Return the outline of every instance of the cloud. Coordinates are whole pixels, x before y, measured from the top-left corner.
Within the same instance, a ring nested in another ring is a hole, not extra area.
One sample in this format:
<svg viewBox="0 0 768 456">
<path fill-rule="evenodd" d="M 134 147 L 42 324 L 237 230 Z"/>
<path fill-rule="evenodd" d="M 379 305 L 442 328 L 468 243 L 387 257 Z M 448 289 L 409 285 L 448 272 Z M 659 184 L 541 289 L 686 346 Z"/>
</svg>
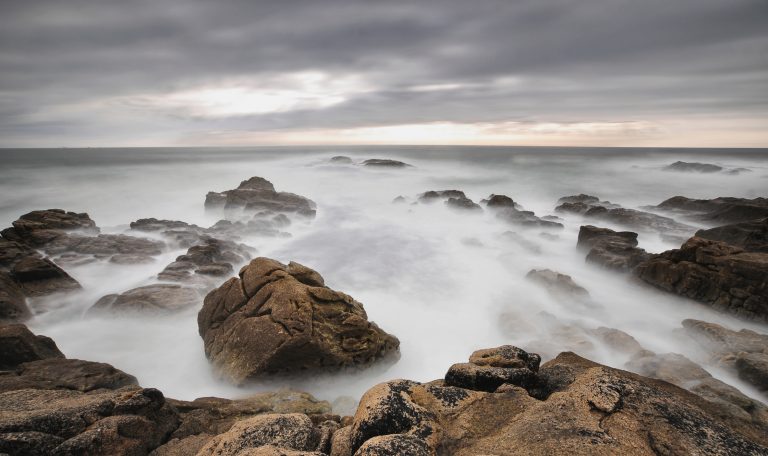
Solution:
<svg viewBox="0 0 768 456">
<path fill-rule="evenodd" d="M 488 140 L 501 140 L 497 126 L 527 127 L 525 138 L 594 138 L 595 144 L 605 142 L 606 132 L 597 127 L 567 133 L 574 125 L 624 126 L 608 135 L 629 145 L 666 131 L 668 139 L 685 132 L 689 144 L 701 145 L 694 125 L 712 125 L 736 145 L 768 145 L 768 134 L 753 129 L 768 116 L 768 4 L 763 0 L 644 0 L 582 0 L 467 1 L 447 0 L 364 2 L 353 0 L 312 1 L 180 0 L 71 1 L 39 0 L 32 2 L 3 1 L 0 34 L 0 145 L 87 145 L 138 144 L 148 140 L 170 145 L 200 137 L 214 141 L 290 136 L 286 132 L 320 131 L 348 142 L 350 132 L 409 125 L 495 125 L 479 131 Z M 411 137 L 419 138 L 433 127 Z"/>
</svg>

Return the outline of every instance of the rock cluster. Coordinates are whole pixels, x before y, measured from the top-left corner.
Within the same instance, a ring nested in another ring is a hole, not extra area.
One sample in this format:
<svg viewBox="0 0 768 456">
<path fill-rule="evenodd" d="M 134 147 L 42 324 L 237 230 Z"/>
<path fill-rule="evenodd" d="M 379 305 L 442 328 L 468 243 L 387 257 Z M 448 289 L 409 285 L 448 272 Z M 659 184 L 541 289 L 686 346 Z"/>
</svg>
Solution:
<svg viewBox="0 0 768 456">
<path fill-rule="evenodd" d="M 368 320 L 363 305 L 347 295 L 326 287 L 323 278 L 314 270 L 293 262 L 286 265 L 267 258 L 257 258 L 242 268 L 238 277 L 229 280 L 206 296 L 203 307 L 198 316 L 199 332 L 204 341 L 206 355 L 222 375 L 237 383 L 268 374 L 296 371 L 339 369 L 343 367 L 364 365 L 397 351 L 400 342 Z"/>
<path fill-rule="evenodd" d="M 286 192 L 277 192 L 273 184 L 264 178 L 258 177 L 253 177 L 241 182 L 239 186 L 235 189 L 222 192 L 210 192 L 206 195 L 205 208 L 223 208 L 227 209 L 240 208 L 252 212 L 267 211 L 277 213 L 293 213 L 309 217 L 315 217 L 315 203 L 302 196 Z"/>
<path fill-rule="evenodd" d="M 746 251 L 740 248 L 722 242 L 693 237 L 678 249 L 671 250 L 655 256 L 639 265 L 635 270 L 636 276 L 655 287 L 708 304 L 718 310 L 725 311 L 749 319 L 768 321 L 768 253 Z"/>
</svg>

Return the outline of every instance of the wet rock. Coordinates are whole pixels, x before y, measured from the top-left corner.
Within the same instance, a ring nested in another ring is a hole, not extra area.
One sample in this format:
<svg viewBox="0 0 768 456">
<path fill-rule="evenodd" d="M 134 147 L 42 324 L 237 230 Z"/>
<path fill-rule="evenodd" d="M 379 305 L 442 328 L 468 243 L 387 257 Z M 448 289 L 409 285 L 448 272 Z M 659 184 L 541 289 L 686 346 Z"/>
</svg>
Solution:
<svg viewBox="0 0 768 456">
<path fill-rule="evenodd" d="M 544 219 L 536 216 L 534 212 L 517 209 L 516 207 L 501 207 L 496 212 L 496 217 L 505 222 L 523 227 L 536 228 L 563 229 L 563 226 L 561 223 Z"/>
<path fill-rule="evenodd" d="M 363 397 L 350 430 L 341 429 L 334 438 L 331 455 L 349 455 L 368 447 L 379 449 L 390 443 L 411 444 L 408 450 L 418 454 L 448 454 L 460 456 L 486 454 L 539 454 L 612 455 L 621 454 L 644 455 L 671 454 L 757 455 L 767 452 L 768 436 L 765 425 L 745 415 L 723 415 L 723 407 L 671 384 L 600 365 L 570 353 L 563 353 L 537 370 L 535 385 L 527 389 L 513 385 L 503 385 L 493 393 L 470 390 L 437 382 L 425 384 L 401 380 L 384 383 L 371 388 Z"/>
<path fill-rule="evenodd" d="M 123 265 L 150 264 L 154 263 L 154 258 L 150 256 L 145 255 L 123 254 L 117 254 L 110 257 L 109 261 L 111 263 Z"/>
<path fill-rule="evenodd" d="M 309 370 L 325 370 L 365 365 L 398 350 L 399 341 L 368 320 L 362 304 L 344 294 L 325 287 L 322 277 L 315 271 L 294 262 L 285 265 L 267 258 L 257 258 L 240 270 L 239 277 L 229 280 L 206 296 L 203 307 L 198 316 L 199 332 L 204 341 L 206 355 L 222 375 L 237 383 L 268 374 Z"/>
<path fill-rule="evenodd" d="M 21 259 L 15 263 L 10 272 L 10 276 L 19 286 L 22 291 L 28 296 L 41 296 L 50 294 L 55 292 L 75 290 L 81 288 L 80 284 L 62 269 L 48 259 L 37 256 L 28 256 Z"/>
<path fill-rule="evenodd" d="M 101 297 L 87 312 L 94 314 L 112 313 L 119 314 L 142 313 L 170 313 L 201 305 L 203 297 L 197 289 L 182 286 L 175 284 L 155 284 L 132 289 L 120 294 L 112 294 Z"/>
<path fill-rule="evenodd" d="M 675 196 L 664 201 L 654 208 L 683 214 L 698 220 L 702 220 L 712 223 L 739 223 L 768 217 L 768 198 L 757 198 L 751 199 L 727 197 L 720 197 L 708 200 L 702 199 L 692 199 L 681 196 Z"/>
<path fill-rule="evenodd" d="M 711 240 L 724 242 L 730 245 L 744 249 L 746 251 L 768 253 L 768 218 L 726 225 L 709 229 L 696 231 L 695 237 Z"/>
<path fill-rule="evenodd" d="M 162 443 L 177 425 L 177 417 L 174 410 L 167 406 L 162 393 L 153 389 L 143 389 L 132 386 L 116 390 L 99 389 L 87 393 L 71 390 L 22 389 L 0 393 L 0 451 L 11 454 L 37 455 L 84 454 L 99 456 L 118 455 L 144 455 Z"/>
<path fill-rule="evenodd" d="M 196 455 L 201 456 L 212 455 L 221 456 L 236 456 L 244 454 L 263 454 L 250 452 L 249 450 L 265 446 L 271 446 L 289 450 L 308 451 L 313 451 L 317 449 L 320 443 L 320 431 L 305 414 L 265 414 L 236 422 L 229 430 L 211 439 Z"/>
<path fill-rule="evenodd" d="M 639 265 L 635 270 L 636 276 L 657 288 L 690 298 L 718 309 L 745 318 L 768 322 L 768 253 L 748 252 L 721 242 L 692 237 L 679 249 L 670 250 L 655 256 Z"/>
<path fill-rule="evenodd" d="M 741 379 L 750 383 L 763 391 L 768 391 L 768 354 L 764 353 L 740 353 L 735 360 L 735 367 Z"/>
<path fill-rule="evenodd" d="M 586 261 L 610 269 L 621 271 L 629 271 L 650 257 L 646 251 L 637 247 L 637 233 L 629 232 L 618 232 L 605 228 L 596 227 L 591 225 L 580 226 L 577 247 L 588 251 Z"/>
<path fill-rule="evenodd" d="M 491 194 L 488 198 L 480 202 L 491 208 L 514 208 L 517 206 L 513 199 L 505 195 L 497 194 Z"/>
<path fill-rule="evenodd" d="M 278 213 L 293 213 L 308 217 L 315 217 L 315 202 L 302 196 L 286 192 L 277 192 L 271 182 L 260 177 L 253 177 L 245 181 L 241 182 L 237 189 L 220 192 L 209 192 L 206 197 L 205 208 L 218 208 L 222 207 L 226 209 L 237 208 L 242 208 L 248 211 L 272 211 Z"/>
<path fill-rule="evenodd" d="M 768 353 L 768 334 L 761 334 L 751 330 L 743 329 L 736 331 L 728 329 L 718 324 L 692 319 L 687 319 L 682 322 L 687 334 L 700 344 L 708 351 L 717 354 L 721 357 L 741 352 L 754 353 Z"/>
<path fill-rule="evenodd" d="M 687 172 L 708 173 L 720 172 L 724 169 L 719 166 L 711 164 L 695 162 L 689 162 L 677 161 L 665 167 L 664 170 L 669 171 Z"/>
<path fill-rule="evenodd" d="M 31 313 L 26 303 L 26 299 L 23 291 L 8 273 L 0 270 L 0 323 L 22 321 L 30 317 Z"/>
<path fill-rule="evenodd" d="M 64 356 L 59 350 L 53 340 L 45 336 L 33 334 L 24 324 L 8 324 L 6 325 L 0 325 L 0 370 L 7 370 L 14 369 L 23 363 L 51 358 L 64 358 Z"/>
<path fill-rule="evenodd" d="M 561 299 L 565 298 L 576 299 L 585 299 L 589 298 L 589 292 L 584 288 L 576 283 L 569 275 L 563 274 L 547 269 L 540 270 L 532 269 L 526 276 L 527 279 L 541 285 L 551 294 L 557 298 Z"/>
<path fill-rule="evenodd" d="M 510 384 L 526 388 L 530 388 L 534 386 L 537 380 L 536 374 L 541 360 L 540 356 L 536 354 L 530 354 L 516 347 L 507 345 L 495 348 L 476 351 L 470 357 L 469 363 L 461 363 L 452 365 L 445 376 L 445 385 L 480 391 L 493 392 L 503 384 Z"/>
<path fill-rule="evenodd" d="M 126 386 L 137 385 L 136 378 L 119 370 L 108 364 L 74 359 L 65 359 L 61 356 L 27 362 L 18 366 L 14 372 L 0 376 L 0 391 L 9 391 L 23 389 L 65 389 L 86 392 L 101 389 L 118 389 Z"/>
<path fill-rule="evenodd" d="M 162 271 L 158 275 L 158 279 L 166 281 L 183 282 L 193 282 L 198 281 L 207 276 L 222 277 L 230 275 L 234 270 L 234 266 L 242 263 L 250 259 L 253 249 L 243 244 L 238 244 L 234 242 L 215 238 L 208 236 L 202 236 L 198 244 L 190 247 L 185 254 L 178 257 Z"/>
<path fill-rule="evenodd" d="M 333 156 L 335 157 L 331 157 L 329 161 L 332 163 L 337 164 L 352 164 L 353 160 L 349 157 L 345 156 Z"/>
<path fill-rule="evenodd" d="M 386 159 L 368 159 L 364 161 L 363 160 L 362 165 L 370 167 L 380 167 L 399 168 L 404 168 L 413 166 L 401 161 Z"/>
</svg>

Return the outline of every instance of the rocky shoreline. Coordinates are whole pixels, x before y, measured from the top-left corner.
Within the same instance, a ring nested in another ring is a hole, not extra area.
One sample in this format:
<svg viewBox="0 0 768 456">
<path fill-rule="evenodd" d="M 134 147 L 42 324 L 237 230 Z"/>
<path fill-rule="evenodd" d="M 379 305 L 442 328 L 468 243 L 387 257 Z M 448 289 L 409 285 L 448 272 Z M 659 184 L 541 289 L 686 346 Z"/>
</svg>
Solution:
<svg viewBox="0 0 768 456">
<path fill-rule="evenodd" d="M 114 319 L 129 315 L 169 315 L 189 309 L 198 310 L 198 330 L 214 373 L 236 386 L 264 377 L 313 375 L 397 362 L 401 341 L 368 319 L 363 303 L 326 285 L 321 273 L 301 264 L 262 257 L 243 238 L 288 236 L 294 223 L 311 223 L 318 211 L 317 203 L 303 196 L 278 190 L 265 178 L 250 177 L 233 190 L 207 193 L 205 209 L 224 217 L 208 229 L 181 221 L 146 218 L 131 222 L 129 234 L 104 234 L 87 214 L 54 209 L 32 211 L 19 217 L 0 237 L 0 454 L 19 455 L 312 455 L 639 454 L 768 455 L 768 408 L 762 402 L 723 382 L 684 355 L 649 351 L 629 334 L 614 328 L 574 328 L 557 322 L 541 339 L 599 340 L 626 357 L 625 371 L 588 360 L 584 352 L 552 351 L 552 340 L 528 351 L 509 345 L 475 351 L 467 361 L 448 366 L 444 377 L 427 383 L 398 379 L 372 386 L 362 397 L 353 416 L 335 415 L 330 404 L 301 391 L 276 391 L 239 399 L 205 397 L 190 401 L 170 399 L 157 389 L 140 387 L 136 378 L 105 363 L 66 358 L 50 338 L 32 333 L 23 323 L 33 317 L 29 303 L 38 298 L 81 289 L 66 268 L 90 263 L 143 264 L 177 248 L 187 251 L 165 266 L 150 284 L 102 296 L 86 312 Z M 583 218 L 576 245 L 589 263 L 643 285 L 686 298 L 735 317 L 763 324 L 768 320 L 768 200 L 732 198 L 701 200 L 673 197 L 652 208 L 626 208 L 590 195 L 563 196 L 549 214 L 535 214 L 508 196 L 495 193 L 476 203 L 460 190 L 430 190 L 411 198 L 400 196 L 393 201 L 406 206 L 439 204 L 463 217 L 490 214 L 510 229 L 501 237 L 522 244 L 518 230 L 537 230 L 543 238 L 556 236 L 566 223 L 557 213 Z M 746 329 L 737 331 L 703 320 L 682 320 L 679 332 L 712 356 L 712 365 L 731 373 L 763 395 L 768 391 L 768 335 Z M 565 274 L 549 269 L 532 269 L 525 278 L 556 299 L 584 309 L 599 309 L 590 292 Z M 657 233 L 662 239 L 680 241 L 680 248 L 654 254 L 637 246 L 642 233 Z M 399 161 L 370 159 L 360 165 L 403 172 L 412 166 Z M 701 230 L 673 217 L 718 224 Z M 676 165 L 673 171 L 710 172 L 705 168 Z M 329 160 L 334 165 L 354 165 L 350 158 L 339 156 Z M 515 316 L 509 316 L 504 324 L 515 331 Z M 538 351 L 552 358 L 542 364 Z M 615 231 L 614 226 L 638 231 Z"/>
</svg>

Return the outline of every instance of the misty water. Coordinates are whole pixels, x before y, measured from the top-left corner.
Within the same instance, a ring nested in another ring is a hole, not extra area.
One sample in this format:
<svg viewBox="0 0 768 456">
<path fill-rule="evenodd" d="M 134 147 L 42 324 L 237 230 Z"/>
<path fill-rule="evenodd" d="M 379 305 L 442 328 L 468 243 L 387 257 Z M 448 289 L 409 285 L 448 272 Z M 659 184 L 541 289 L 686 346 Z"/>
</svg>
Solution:
<svg viewBox="0 0 768 456">
<path fill-rule="evenodd" d="M 523 229 L 498 220 L 491 212 L 471 213 L 454 211 L 442 204 L 411 204 L 426 190 L 460 189 L 476 202 L 492 193 L 507 195 L 539 216 L 553 215 L 558 197 L 586 192 L 629 208 L 655 205 L 675 194 L 698 198 L 767 196 L 768 184 L 768 151 L 425 147 L 299 147 L 231 149 L 77 149 L 0 151 L 4 163 L 0 171 L 0 221 L 4 227 L 23 214 L 35 209 L 58 208 L 90 214 L 104 233 L 148 234 L 129 231 L 129 222 L 146 217 L 180 220 L 208 227 L 222 216 L 203 207 L 206 192 L 231 189 L 252 175 L 269 179 L 277 189 L 303 195 L 317 202 L 317 218 L 290 226 L 291 237 L 251 237 L 241 240 L 266 257 L 305 264 L 321 273 L 330 287 L 345 292 L 363 303 L 370 319 L 401 340 L 399 361 L 380 364 L 363 371 L 303 377 L 235 387 L 216 377 L 206 360 L 196 321 L 198 307 L 172 316 L 91 316 L 84 313 L 101 296 L 157 282 L 156 274 L 185 250 L 169 250 L 149 265 L 118 265 L 104 261 L 64 268 L 84 286 L 81 291 L 31 301 L 35 316 L 28 324 L 34 332 L 52 337 L 67 357 L 106 362 L 137 377 L 143 386 L 160 388 L 168 397 L 187 399 L 204 396 L 241 397 L 258 390 L 294 387 L 331 401 L 340 396 L 358 397 L 376 383 L 398 377 L 426 381 L 442 377 L 451 364 L 464 361 L 476 349 L 510 343 L 541 354 L 545 360 L 569 349 L 596 361 L 622 369 L 628 357 L 577 330 L 603 326 L 627 331 L 650 351 L 682 353 L 705 367 L 715 376 L 759 399 L 761 393 L 710 363 L 709 356 L 680 331 L 682 319 L 692 318 L 715 322 L 733 329 L 749 328 L 764 332 L 766 328 L 717 313 L 704 306 L 633 282 L 630 277 L 585 263 L 585 252 L 575 249 L 579 226 L 589 223 L 616 229 L 625 228 L 562 213 L 564 230 Z M 548 268 L 571 276 L 591 293 L 593 307 L 554 297 L 524 277 L 530 269 Z M 679 159 L 753 170 L 739 175 L 664 172 L 663 167 Z M 328 163 L 333 155 L 347 155 L 358 161 L 369 158 L 394 158 L 414 165 L 403 170 Z M 654 253 L 680 246 L 655 232 L 639 232 L 640 247 Z M 391 203 L 400 194 L 408 199 L 404 205 Z M 518 234 L 516 238 L 501 235 L 509 230 Z M 700 222 L 680 220 L 699 228 Z"/>
</svg>

